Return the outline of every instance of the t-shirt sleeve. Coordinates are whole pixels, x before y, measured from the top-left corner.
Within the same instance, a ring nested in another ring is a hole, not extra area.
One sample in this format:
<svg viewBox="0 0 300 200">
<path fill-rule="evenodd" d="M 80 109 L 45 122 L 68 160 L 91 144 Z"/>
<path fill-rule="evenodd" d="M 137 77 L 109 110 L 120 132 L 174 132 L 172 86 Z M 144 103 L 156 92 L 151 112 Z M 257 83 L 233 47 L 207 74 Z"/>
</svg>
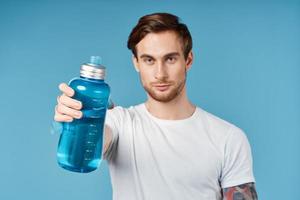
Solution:
<svg viewBox="0 0 300 200">
<path fill-rule="evenodd" d="M 111 134 L 111 142 L 107 148 L 105 152 L 103 152 L 103 158 L 107 160 L 113 159 L 112 158 L 113 156 L 117 150 L 119 137 L 120 121 L 120 111 L 121 107 L 115 107 L 115 108 L 108 110 L 107 110 L 105 122 L 105 131 L 109 131 Z"/>
<path fill-rule="evenodd" d="M 255 182 L 252 166 L 252 157 L 251 148 L 247 138 L 244 132 L 240 129 L 236 127 L 232 127 L 229 131 L 229 134 L 226 141 L 224 149 L 223 163 L 221 177 L 220 181 L 222 188 L 226 188 L 235 186 L 251 182 Z"/>
</svg>

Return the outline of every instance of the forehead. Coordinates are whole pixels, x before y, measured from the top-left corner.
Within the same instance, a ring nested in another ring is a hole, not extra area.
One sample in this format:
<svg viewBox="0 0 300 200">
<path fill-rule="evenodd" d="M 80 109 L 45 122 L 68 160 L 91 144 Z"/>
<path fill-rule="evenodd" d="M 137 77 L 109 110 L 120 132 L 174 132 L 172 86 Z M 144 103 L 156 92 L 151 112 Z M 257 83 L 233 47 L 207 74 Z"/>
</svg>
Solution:
<svg viewBox="0 0 300 200">
<path fill-rule="evenodd" d="M 166 31 L 164 32 L 154 33 L 150 33 L 145 36 L 136 46 L 136 48 L 138 56 L 142 55 L 143 54 L 147 54 L 156 57 L 160 57 L 169 53 L 173 52 L 177 52 L 181 54 L 182 54 L 182 44 L 181 40 L 175 32 L 171 31 Z"/>
</svg>

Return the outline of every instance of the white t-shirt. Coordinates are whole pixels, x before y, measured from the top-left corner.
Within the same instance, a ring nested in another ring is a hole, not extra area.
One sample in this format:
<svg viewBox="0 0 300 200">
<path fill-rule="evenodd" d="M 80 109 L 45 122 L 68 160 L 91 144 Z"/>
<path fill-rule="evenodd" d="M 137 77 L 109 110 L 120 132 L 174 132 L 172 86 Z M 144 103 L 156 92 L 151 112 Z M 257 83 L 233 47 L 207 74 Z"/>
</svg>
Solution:
<svg viewBox="0 0 300 200">
<path fill-rule="evenodd" d="M 255 182 L 252 169 L 252 158 L 250 146 L 246 136 L 242 130 L 235 126 L 197 107 L 194 113 L 188 118 L 180 120 L 165 120 L 157 118 L 147 111 L 145 104 L 140 104 L 129 108 L 117 107 L 108 111 L 105 123 L 112 129 L 113 141 L 104 155 L 108 163 L 112 184 L 114 200 L 218 200 L 222 199 L 222 188 L 234 186 L 250 182 Z"/>
</svg>

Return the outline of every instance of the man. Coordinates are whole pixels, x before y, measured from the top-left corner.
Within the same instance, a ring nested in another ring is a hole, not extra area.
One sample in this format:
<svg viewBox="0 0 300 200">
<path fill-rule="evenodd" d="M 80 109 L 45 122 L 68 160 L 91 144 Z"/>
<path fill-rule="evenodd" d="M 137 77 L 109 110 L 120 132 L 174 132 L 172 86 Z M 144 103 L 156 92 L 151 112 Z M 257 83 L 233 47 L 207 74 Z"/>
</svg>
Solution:
<svg viewBox="0 0 300 200">
<path fill-rule="evenodd" d="M 186 74 L 193 62 L 192 39 L 187 27 L 179 21 L 178 17 L 167 13 L 156 13 L 142 17 L 132 31 L 128 40 L 128 47 L 133 53 L 132 59 L 148 98 L 146 102 L 129 108 L 115 107 L 107 112 L 105 127 L 105 134 L 104 157 L 108 162 L 112 183 L 114 200 L 224 200 L 235 200 L 239 199 L 252 200 L 257 199 L 254 183 L 255 182 L 252 170 L 252 159 L 250 146 L 246 137 L 241 129 L 215 116 L 192 104 L 188 99 L 186 91 Z M 58 99 L 58 104 L 55 110 L 55 120 L 61 122 L 71 121 L 75 118 L 79 119 L 82 115 L 80 111 L 82 106 L 80 102 L 71 98 L 75 92 L 63 82 L 59 87 L 63 94 Z"/>
</svg>

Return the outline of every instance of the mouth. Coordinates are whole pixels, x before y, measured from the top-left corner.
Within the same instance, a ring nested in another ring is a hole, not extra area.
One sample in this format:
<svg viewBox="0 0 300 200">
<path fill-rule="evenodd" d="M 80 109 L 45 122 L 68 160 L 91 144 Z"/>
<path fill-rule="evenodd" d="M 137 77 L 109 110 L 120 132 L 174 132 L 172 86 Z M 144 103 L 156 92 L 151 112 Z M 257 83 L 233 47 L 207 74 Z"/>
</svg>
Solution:
<svg viewBox="0 0 300 200">
<path fill-rule="evenodd" d="M 170 86 L 170 84 L 155 84 L 153 85 L 157 90 L 162 91 L 164 91 L 168 89 Z"/>
</svg>

